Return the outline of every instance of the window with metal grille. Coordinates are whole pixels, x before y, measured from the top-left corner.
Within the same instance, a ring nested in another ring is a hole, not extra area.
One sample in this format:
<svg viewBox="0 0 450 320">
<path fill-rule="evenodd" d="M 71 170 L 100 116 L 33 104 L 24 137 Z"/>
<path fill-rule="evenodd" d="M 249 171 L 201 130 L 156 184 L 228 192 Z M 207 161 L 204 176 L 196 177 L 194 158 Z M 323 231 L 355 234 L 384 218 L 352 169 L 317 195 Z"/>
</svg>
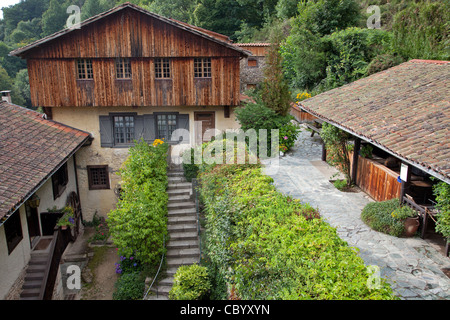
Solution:
<svg viewBox="0 0 450 320">
<path fill-rule="evenodd" d="M 93 79 L 93 75 L 92 60 L 90 59 L 78 59 L 77 62 L 77 78 L 80 79 Z"/>
<path fill-rule="evenodd" d="M 91 190 L 106 189 L 110 189 L 109 177 L 108 170 L 108 166 L 106 165 L 96 165 L 92 166 L 87 166 L 88 173 L 88 177 L 89 189 Z"/>
<path fill-rule="evenodd" d="M 165 139 L 165 141 L 170 141 L 172 134 L 177 128 L 177 115 L 175 114 L 160 114 L 158 115 L 157 116 L 157 134 L 159 139 Z"/>
<path fill-rule="evenodd" d="M 170 62 L 170 58 L 156 58 L 155 61 L 155 77 L 159 79 L 166 79 L 171 78 Z"/>
<path fill-rule="evenodd" d="M 194 58 L 194 77 L 197 78 L 210 78 L 211 76 L 211 58 Z"/>
<path fill-rule="evenodd" d="M 135 125 L 134 116 L 130 115 L 130 116 L 125 115 L 121 116 L 113 116 L 114 126 L 114 144 L 130 144 L 134 142 L 135 136 Z"/>
<path fill-rule="evenodd" d="M 119 79 L 131 79 L 132 75 L 131 66 L 131 60 L 128 58 L 120 58 L 116 60 L 116 78 Z"/>
</svg>

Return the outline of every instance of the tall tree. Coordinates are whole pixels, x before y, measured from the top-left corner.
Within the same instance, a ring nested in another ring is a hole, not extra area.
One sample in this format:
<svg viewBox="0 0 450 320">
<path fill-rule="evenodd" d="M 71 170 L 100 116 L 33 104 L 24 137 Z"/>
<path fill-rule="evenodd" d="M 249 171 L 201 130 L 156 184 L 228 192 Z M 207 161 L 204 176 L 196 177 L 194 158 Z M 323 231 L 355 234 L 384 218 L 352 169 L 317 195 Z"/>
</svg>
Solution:
<svg viewBox="0 0 450 320">
<path fill-rule="evenodd" d="M 290 105 L 290 96 L 288 83 L 284 77 L 283 68 L 283 59 L 280 53 L 280 47 L 283 37 L 281 29 L 277 28 L 273 30 L 270 40 L 271 45 L 268 51 L 265 64 L 264 73 L 265 77 L 263 82 L 262 99 L 265 105 L 281 115 L 286 115 L 289 113 Z"/>
<path fill-rule="evenodd" d="M 45 11 L 42 16 L 42 32 L 41 36 L 46 36 L 54 33 L 63 29 L 64 29 L 68 15 L 66 11 L 68 6 L 68 0 L 50 0 L 48 10 Z"/>
</svg>

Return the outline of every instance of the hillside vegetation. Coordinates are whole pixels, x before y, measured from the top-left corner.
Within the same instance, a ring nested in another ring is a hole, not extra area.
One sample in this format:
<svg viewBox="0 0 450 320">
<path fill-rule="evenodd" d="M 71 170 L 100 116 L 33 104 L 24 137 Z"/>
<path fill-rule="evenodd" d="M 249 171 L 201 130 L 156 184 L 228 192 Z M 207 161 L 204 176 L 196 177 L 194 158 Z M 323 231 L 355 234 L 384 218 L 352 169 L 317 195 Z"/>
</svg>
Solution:
<svg viewBox="0 0 450 320">
<path fill-rule="evenodd" d="M 131 2 L 151 11 L 227 35 L 235 42 L 253 42 L 268 41 L 271 29 L 283 29 L 283 38 L 281 42 L 284 76 L 289 84 L 293 98 L 299 92 L 308 91 L 314 94 L 333 88 L 414 58 L 449 60 L 449 42 L 450 0 L 304 0 L 300 1 L 292 0 L 131 0 Z M 0 22 L 0 90 L 12 90 L 13 102 L 31 107 L 26 61 L 7 55 L 10 51 L 63 29 L 69 15 L 66 11 L 69 5 L 78 5 L 81 9 L 81 20 L 86 19 L 126 1 L 122 0 L 24 0 L 17 4 L 3 8 L 4 17 Z M 367 12 L 368 5 L 379 5 L 381 18 L 381 29 L 367 29 L 367 21 L 374 12 Z"/>
</svg>

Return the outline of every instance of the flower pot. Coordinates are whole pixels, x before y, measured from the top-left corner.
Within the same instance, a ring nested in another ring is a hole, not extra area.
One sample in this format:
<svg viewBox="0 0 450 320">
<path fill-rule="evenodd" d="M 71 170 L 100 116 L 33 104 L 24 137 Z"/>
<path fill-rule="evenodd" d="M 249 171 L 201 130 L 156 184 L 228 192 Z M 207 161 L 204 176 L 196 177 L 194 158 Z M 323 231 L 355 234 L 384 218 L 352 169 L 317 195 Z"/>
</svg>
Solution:
<svg viewBox="0 0 450 320">
<path fill-rule="evenodd" d="M 404 222 L 405 232 L 405 236 L 407 237 L 411 237 L 416 233 L 418 228 L 420 224 L 419 219 L 419 217 L 416 217 L 412 218 L 406 218 Z"/>
<path fill-rule="evenodd" d="M 66 230 L 67 229 L 67 225 L 63 225 L 62 227 L 61 225 L 61 230 Z"/>
</svg>

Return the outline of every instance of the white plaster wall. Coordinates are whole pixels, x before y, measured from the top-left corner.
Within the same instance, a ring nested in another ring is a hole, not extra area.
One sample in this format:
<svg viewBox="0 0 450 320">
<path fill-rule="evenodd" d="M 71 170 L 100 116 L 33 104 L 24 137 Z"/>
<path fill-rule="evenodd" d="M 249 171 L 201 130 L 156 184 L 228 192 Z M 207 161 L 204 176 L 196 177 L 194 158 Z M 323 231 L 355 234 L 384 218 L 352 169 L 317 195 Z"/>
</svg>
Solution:
<svg viewBox="0 0 450 320">
<path fill-rule="evenodd" d="M 155 112 L 178 112 L 184 114 L 189 114 L 190 124 L 190 142 L 194 144 L 195 138 L 194 111 L 215 111 L 215 125 L 217 130 L 236 129 L 240 127 L 235 117 L 234 108 L 230 108 L 230 118 L 224 118 L 224 107 L 191 107 L 181 106 L 179 107 L 112 107 L 108 108 L 102 107 L 58 107 L 52 109 L 52 115 L 54 120 L 91 133 L 94 139 L 91 146 L 81 148 L 76 157 L 80 196 L 84 220 L 91 221 L 95 213 L 106 218 L 110 210 L 114 209 L 117 199 L 114 189 L 120 184 L 120 178 L 118 173 L 123 163 L 128 155 L 128 148 L 102 148 L 100 145 L 100 139 L 99 116 L 115 112 L 131 112 L 139 114 L 138 115 L 151 114 Z M 87 171 L 87 165 L 109 165 L 110 190 L 89 190 Z"/>
</svg>

